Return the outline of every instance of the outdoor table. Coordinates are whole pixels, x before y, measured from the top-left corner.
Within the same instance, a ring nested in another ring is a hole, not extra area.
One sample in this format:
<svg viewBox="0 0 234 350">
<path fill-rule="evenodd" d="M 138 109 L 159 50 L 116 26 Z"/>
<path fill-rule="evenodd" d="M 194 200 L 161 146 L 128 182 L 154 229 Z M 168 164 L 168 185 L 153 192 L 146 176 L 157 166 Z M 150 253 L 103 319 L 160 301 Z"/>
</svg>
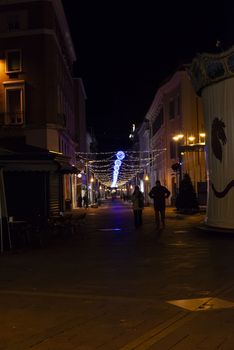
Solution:
<svg viewBox="0 0 234 350">
<path fill-rule="evenodd" d="M 12 243 L 12 247 L 14 248 L 25 247 L 29 245 L 30 241 L 30 237 L 28 227 L 28 222 L 24 220 L 13 220 L 9 221 L 9 226 L 11 237 Z"/>
</svg>

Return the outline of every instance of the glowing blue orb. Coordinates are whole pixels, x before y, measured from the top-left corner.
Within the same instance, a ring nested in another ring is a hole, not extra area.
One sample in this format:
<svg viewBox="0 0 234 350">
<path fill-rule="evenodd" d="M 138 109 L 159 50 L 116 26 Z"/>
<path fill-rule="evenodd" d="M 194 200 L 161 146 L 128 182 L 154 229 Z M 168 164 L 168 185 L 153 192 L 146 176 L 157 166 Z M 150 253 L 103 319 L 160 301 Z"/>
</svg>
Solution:
<svg viewBox="0 0 234 350">
<path fill-rule="evenodd" d="M 116 161 L 115 159 L 115 165 L 120 166 L 121 166 L 122 162 L 121 161 L 117 159 Z"/>
<path fill-rule="evenodd" d="M 117 159 L 122 160 L 125 158 L 125 153 L 122 151 L 118 151 L 116 155 Z"/>
</svg>

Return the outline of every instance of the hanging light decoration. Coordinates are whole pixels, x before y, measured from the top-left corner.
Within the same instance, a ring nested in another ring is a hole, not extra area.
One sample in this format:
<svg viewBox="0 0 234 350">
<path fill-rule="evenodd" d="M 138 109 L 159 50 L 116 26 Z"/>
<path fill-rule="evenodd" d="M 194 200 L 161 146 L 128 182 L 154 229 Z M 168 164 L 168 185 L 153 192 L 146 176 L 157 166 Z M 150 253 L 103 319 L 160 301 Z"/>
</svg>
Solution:
<svg viewBox="0 0 234 350">
<path fill-rule="evenodd" d="M 152 150 L 149 157 L 149 151 L 127 151 L 91 153 L 77 152 L 77 163 L 83 165 L 81 164 L 86 164 L 89 171 L 99 182 L 101 184 L 107 187 L 116 186 L 120 187 L 123 186 L 135 177 L 140 173 L 144 173 L 144 169 L 150 165 L 161 153 L 165 152 L 166 149 L 160 149 L 156 150 Z"/>
<path fill-rule="evenodd" d="M 119 173 L 120 168 L 122 164 L 122 161 L 125 157 L 125 153 L 122 151 L 118 151 L 116 154 L 117 161 L 116 159 L 115 162 L 113 174 L 113 179 L 111 187 L 113 188 L 118 186 L 117 185 L 117 184 Z"/>
</svg>

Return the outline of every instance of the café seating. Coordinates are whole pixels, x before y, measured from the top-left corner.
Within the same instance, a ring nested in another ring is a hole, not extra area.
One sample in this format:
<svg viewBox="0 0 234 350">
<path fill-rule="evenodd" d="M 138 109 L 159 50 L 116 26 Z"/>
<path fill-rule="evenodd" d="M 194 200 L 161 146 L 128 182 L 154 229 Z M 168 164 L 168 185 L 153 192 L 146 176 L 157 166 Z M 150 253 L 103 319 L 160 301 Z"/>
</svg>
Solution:
<svg viewBox="0 0 234 350">
<path fill-rule="evenodd" d="M 44 217 L 40 215 L 36 215 L 33 217 L 25 219 L 26 220 L 11 217 L 10 216 L 8 220 L 13 249 L 43 248 L 49 244 L 55 238 L 61 238 L 65 239 L 70 237 L 74 235 L 80 235 L 82 238 L 84 235 L 83 225 L 85 221 L 86 212 L 80 215 L 76 215 L 71 213 L 64 215 L 52 216 L 48 218 Z"/>
</svg>

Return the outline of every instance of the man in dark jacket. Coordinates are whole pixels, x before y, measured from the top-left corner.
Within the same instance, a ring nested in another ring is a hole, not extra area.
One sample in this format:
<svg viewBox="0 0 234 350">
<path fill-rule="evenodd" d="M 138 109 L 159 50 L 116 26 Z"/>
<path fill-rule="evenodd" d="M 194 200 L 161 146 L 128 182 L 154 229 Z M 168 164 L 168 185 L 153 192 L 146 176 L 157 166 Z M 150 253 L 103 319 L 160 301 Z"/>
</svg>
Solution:
<svg viewBox="0 0 234 350">
<path fill-rule="evenodd" d="M 165 199 L 169 197 L 170 196 L 170 192 L 166 187 L 162 186 L 159 180 L 158 181 L 157 179 L 156 184 L 151 190 L 149 193 L 149 197 L 154 199 L 154 206 L 155 214 L 156 226 L 158 230 L 160 227 L 160 219 L 159 214 L 160 212 L 162 226 L 165 227 L 165 210 L 166 206 L 165 203 Z"/>
</svg>

